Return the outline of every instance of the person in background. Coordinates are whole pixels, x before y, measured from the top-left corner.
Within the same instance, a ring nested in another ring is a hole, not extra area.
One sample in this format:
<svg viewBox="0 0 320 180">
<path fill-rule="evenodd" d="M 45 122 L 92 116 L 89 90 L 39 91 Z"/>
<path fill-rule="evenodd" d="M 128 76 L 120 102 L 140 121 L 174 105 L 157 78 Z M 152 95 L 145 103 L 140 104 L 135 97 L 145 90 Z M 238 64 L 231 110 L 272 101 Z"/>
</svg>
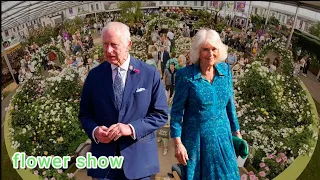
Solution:
<svg viewBox="0 0 320 180">
<path fill-rule="evenodd" d="M 236 52 L 230 52 L 227 57 L 227 62 L 231 67 L 232 68 L 237 62 L 237 57 L 235 53 Z"/>
<path fill-rule="evenodd" d="M 164 79 L 163 79 L 166 89 L 167 92 L 169 92 L 168 99 L 172 98 L 174 92 L 175 82 L 175 75 L 177 71 L 175 68 L 175 63 L 172 62 L 170 65 L 170 67 L 166 69 L 164 75 Z"/>
<path fill-rule="evenodd" d="M 294 67 L 293 74 L 294 76 L 298 76 L 300 73 L 301 62 L 298 60 L 294 63 Z"/>
<path fill-rule="evenodd" d="M 148 59 L 147 58 L 146 63 L 156 68 L 157 68 L 157 66 L 156 62 L 153 57 L 152 53 L 148 53 L 147 57 Z"/>
<path fill-rule="evenodd" d="M 186 58 L 182 53 L 178 58 L 178 64 L 176 64 L 175 68 L 178 70 L 186 66 Z"/>
<path fill-rule="evenodd" d="M 318 73 L 316 78 L 317 79 L 315 80 L 320 82 L 320 70 L 319 68 Z"/>
<path fill-rule="evenodd" d="M 175 65 L 178 64 L 178 59 L 176 57 L 176 53 L 174 52 L 171 53 L 171 58 L 167 61 L 166 65 L 166 69 L 169 69 L 170 66 L 173 62 Z"/>
<path fill-rule="evenodd" d="M 183 55 L 186 57 L 186 66 L 188 66 L 192 65 L 192 62 L 190 58 L 190 51 L 184 51 Z"/>
<path fill-rule="evenodd" d="M 270 62 L 269 68 L 269 72 L 272 73 L 273 73 L 277 70 L 277 66 L 275 65 L 277 65 L 277 61 L 275 59 L 272 63 Z"/>
<path fill-rule="evenodd" d="M 304 64 L 303 71 L 302 75 L 305 77 L 307 77 L 307 72 L 308 72 L 311 61 L 310 57 L 307 57 L 305 63 Z"/>
<path fill-rule="evenodd" d="M 170 58 L 170 57 L 169 53 L 165 50 L 163 45 L 161 46 L 160 47 L 160 51 L 158 53 L 158 62 L 160 62 L 161 68 L 161 76 L 163 79 L 165 69 L 166 67 L 167 62 Z"/>
<path fill-rule="evenodd" d="M 13 70 L 14 78 L 15 81 L 18 86 L 19 84 L 19 68 L 17 68 Z"/>
</svg>

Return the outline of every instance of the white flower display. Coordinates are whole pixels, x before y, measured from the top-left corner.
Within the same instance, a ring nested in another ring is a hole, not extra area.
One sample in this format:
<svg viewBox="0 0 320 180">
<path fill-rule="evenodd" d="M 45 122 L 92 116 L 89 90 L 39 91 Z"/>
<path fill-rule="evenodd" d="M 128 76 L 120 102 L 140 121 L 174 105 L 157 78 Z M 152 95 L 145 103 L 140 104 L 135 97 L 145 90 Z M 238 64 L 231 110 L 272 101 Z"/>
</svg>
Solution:
<svg viewBox="0 0 320 180">
<path fill-rule="evenodd" d="M 244 132 L 243 137 L 248 143 L 255 153 L 251 158 L 258 160 L 262 159 L 267 154 L 285 153 L 289 159 L 293 159 L 300 155 L 308 154 L 312 151 L 310 139 L 313 139 L 318 136 L 317 132 L 312 129 L 313 121 L 310 111 L 311 108 L 306 97 L 306 93 L 301 87 L 297 78 L 283 75 L 284 74 L 275 74 L 269 73 L 267 68 L 263 66 L 260 61 L 254 61 L 251 65 L 247 65 L 244 75 L 234 80 L 235 96 L 235 102 L 241 130 Z M 289 165 L 294 161 L 288 161 Z"/>
<path fill-rule="evenodd" d="M 136 58 L 140 60 L 145 61 L 147 60 L 147 46 L 148 44 L 146 39 L 144 38 L 146 37 L 135 36 L 131 36 L 132 46 L 130 50 L 130 54 Z"/>
</svg>

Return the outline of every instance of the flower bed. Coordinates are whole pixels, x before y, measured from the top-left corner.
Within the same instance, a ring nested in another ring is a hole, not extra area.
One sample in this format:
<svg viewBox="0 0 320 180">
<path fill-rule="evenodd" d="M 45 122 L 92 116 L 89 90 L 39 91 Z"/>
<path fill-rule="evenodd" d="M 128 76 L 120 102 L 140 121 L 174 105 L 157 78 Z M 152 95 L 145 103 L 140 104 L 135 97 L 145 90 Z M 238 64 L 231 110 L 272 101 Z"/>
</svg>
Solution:
<svg viewBox="0 0 320 180">
<path fill-rule="evenodd" d="M 72 69 L 66 67 L 58 76 L 45 79 L 43 77 L 35 76 L 28 80 L 23 86 L 19 87 L 11 102 L 9 114 L 10 118 L 7 129 L 9 133 L 8 139 L 11 144 L 10 148 L 18 152 L 24 152 L 28 155 L 37 156 L 64 156 L 73 154 L 79 145 L 87 139 L 87 137 L 80 124 L 78 119 L 80 94 L 82 87 L 80 86 L 78 74 Z M 40 169 L 36 168 L 32 170 L 34 174 L 44 178 L 69 179 L 75 179 L 62 170 L 57 170 L 52 168 L 46 169 Z M 14 154 L 11 151 L 10 157 Z"/>
<path fill-rule="evenodd" d="M 283 68 L 282 66 L 283 71 L 282 71 L 284 75 L 291 76 L 293 71 L 293 60 L 292 62 L 293 57 L 292 52 L 287 50 L 285 47 L 286 42 L 278 38 L 269 43 L 264 45 L 263 49 L 257 54 L 256 59 L 258 61 L 264 61 L 266 56 L 269 51 L 274 51 L 278 53 L 283 57 Z"/>
<path fill-rule="evenodd" d="M 90 49 L 89 53 L 89 57 L 93 59 L 94 59 L 94 56 L 97 55 L 98 55 L 99 59 L 103 61 L 104 61 L 104 54 L 102 45 L 96 45 L 91 49 Z M 84 54 L 86 54 L 85 52 Z"/>
<path fill-rule="evenodd" d="M 235 80 L 235 98 L 239 121 L 243 136 L 250 146 L 251 154 L 250 152 L 249 160 L 254 168 L 258 172 L 250 172 L 249 177 L 252 178 L 259 177 L 259 179 L 272 179 L 276 177 L 292 164 L 297 157 L 301 155 L 307 155 L 311 156 L 315 146 L 315 141 L 318 137 L 316 127 L 318 122 L 311 111 L 311 104 L 308 102 L 314 102 L 308 98 L 306 92 L 302 87 L 299 79 L 291 76 L 286 76 L 282 74 L 275 74 L 269 73 L 268 69 L 262 66 L 260 61 L 256 61 L 251 65 L 247 65 L 246 71 Z M 244 175 L 243 179 L 247 179 Z"/>
<path fill-rule="evenodd" d="M 45 45 L 40 49 L 43 49 L 43 53 L 44 55 L 48 55 L 51 50 L 52 50 L 58 54 L 59 61 L 62 63 L 65 59 L 65 54 L 62 52 L 64 51 L 60 45 L 59 43 L 57 46 L 51 45 Z"/>
<path fill-rule="evenodd" d="M 175 51 L 178 57 L 179 55 L 184 53 L 184 51 L 189 51 L 191 46 L 191 38 L 189 37 L 178 36 L 178 37 L 175 41 Z"/>
<path fill-rule="evenodd" d="M 162 28 L 165 24 L 169 29 L 173 29 L 177 32 L 175 32 L 175 37 L 183 36 L 182 35 L 182 33 L 180 29 L 179 28 L 179 22 L 175 20 L 166 17 L 162 17 L 160 18 L 156 17 L 146 23 L 146 27 L 147 31 L 146 36 L 147 41 L 151 43 L 151 34 L 153 30 L 154 32 L 155 26 L 159 26 L 159 28 Z"/>
<path fill-rule="evenodd" d="M 145 38 L 146 37 L 132 36 L 131 37 L 132 45 L 130 50 L 130 54 L 134 56 L 136 58 L 140 60 L 145 61 L 147 60 L 147 46 L 148 44 Z"/>
</svg>

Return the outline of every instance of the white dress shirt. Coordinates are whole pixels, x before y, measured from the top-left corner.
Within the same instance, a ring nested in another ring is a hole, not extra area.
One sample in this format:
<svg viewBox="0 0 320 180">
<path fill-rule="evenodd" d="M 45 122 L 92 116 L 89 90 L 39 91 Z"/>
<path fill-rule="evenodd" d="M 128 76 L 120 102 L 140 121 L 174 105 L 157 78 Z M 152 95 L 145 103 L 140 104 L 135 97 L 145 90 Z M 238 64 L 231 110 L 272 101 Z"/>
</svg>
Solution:
<svg viewBox="0 0 320 180">
<path fill-rule="evenodd" d="M 127 73 L 129 68 L 130 62 L 130 54 L 128 54 L 128 56 L 125 62 L 120 66 L 121 70 L 120 73 L 121 73 L 121 77 L 125 88 L 125 86 L 127 77 Z M 112 74 L 112 80 L 114 81 L 117 71 L 117 68 L 118 66 L 111 64 Z M 134 139 L 136 139 L 136 136 L 134 127 L 130 124 L 128 124 L 132 130 L 133 131 L 133 135 L 131 137 Z M 94 134 L 95 130 L 99 127 L 97 125 L 97 128 L 96 126 L 92 132 L 92 136 L 95 142 L 98 144 L 98 140 L 97 142 L 94 136 Z"/>
</svg>

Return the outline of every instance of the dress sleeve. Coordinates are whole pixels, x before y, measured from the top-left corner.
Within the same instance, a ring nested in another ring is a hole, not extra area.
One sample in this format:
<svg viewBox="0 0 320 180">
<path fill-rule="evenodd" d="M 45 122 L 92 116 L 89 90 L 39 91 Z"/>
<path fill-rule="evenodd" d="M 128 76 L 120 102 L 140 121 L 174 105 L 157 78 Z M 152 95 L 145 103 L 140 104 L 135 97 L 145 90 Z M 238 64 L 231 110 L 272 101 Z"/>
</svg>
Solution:
<svg viewBox="0 0 320 180">
<path fill-rule="evenodd" d="M 230 67 L 230 65 L 228 65 L 228 79 L 230 95 L 226 108 L 227 113 L 230 124 L 231 130 L 233 132 L 235 132 L 240 129 L 237 116 L 234 100 L 233 83 L 232 79 L 232 75 Z"/>
<path fill-rule="evenodd" d="M 177 71 L 175 79 L 176 79 L 175 90 L 175 94 L 173 100 L 173 102 L 170 115 L 171 115 L 170 122 L 170 124 L 171 138 L 180 137 L 181 137 L 182 127 L 182 119 L 183 117 L 185 104 L 188 96 L 189 87 L 188 89 L 187 76 L 183 75 L 182 71 Z"/>
</svg>

